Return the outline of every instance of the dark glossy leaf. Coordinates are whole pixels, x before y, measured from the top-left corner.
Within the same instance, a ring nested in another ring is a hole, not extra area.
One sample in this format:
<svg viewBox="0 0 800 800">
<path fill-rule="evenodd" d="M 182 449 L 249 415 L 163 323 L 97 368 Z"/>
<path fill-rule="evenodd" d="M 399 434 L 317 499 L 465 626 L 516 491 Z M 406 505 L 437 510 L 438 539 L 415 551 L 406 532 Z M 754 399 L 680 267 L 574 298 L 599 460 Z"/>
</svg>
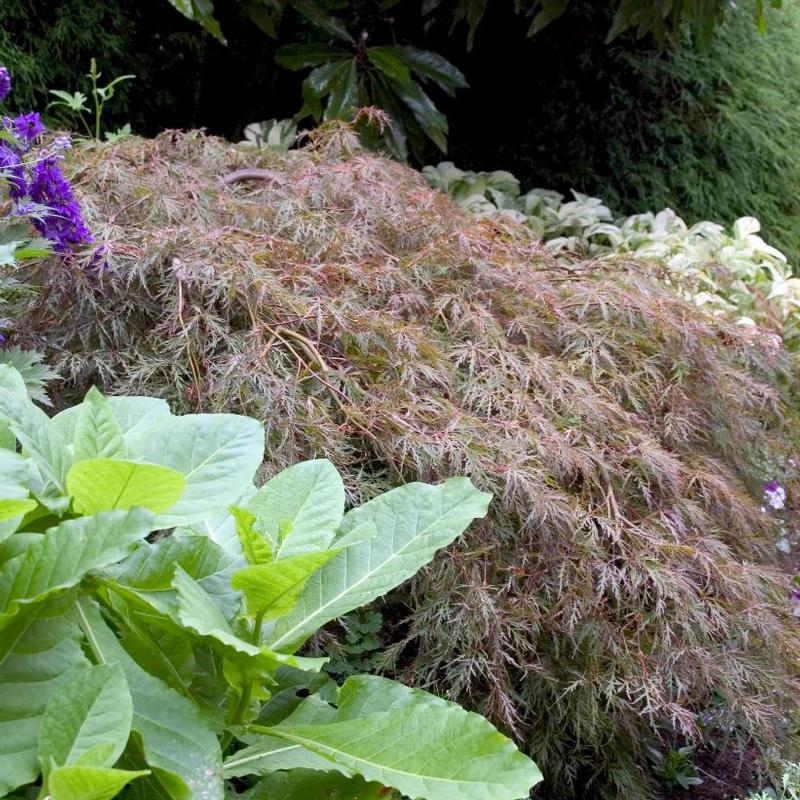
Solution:
<svg viewBox="0 0 800 800">
<path fill-rule="evenodd" d="M 292 7 L 314 25 L 334 36 L 347 42 L 354 43 L 353 39 L 342 22 L 326 13 L 319 5 L 310 0 L 289 0 Z"/>
<path fill-rule="evenodd" d="M 409 109 L 427 137 L 431 139 L 443 153 L 447 151 L 447 141 L 446 137 L 448 129 L 447 119 L 436 107 L 433 102 L 417 82 L 411 81 L 407 86 L 393 81 L 389 81 L 392 89 Z"/>
<path fill-rule="evenodd" d="M 468 83 L 460 70 L 438 53 L 409 46 L 393 48 L 397 53 L 414 72 L 421 76 L 432 79 L 445 91 L 452 96 L 455 89 L 468 87 Z"/>
<path fill-rule="evenodd" d="M 338 68 L 330 83 L 330 96 L 324 112 L 324 119 L 350 119 L 352 110 L 358 105 L 358 80 L 356 60 L 350 59 Z"/>
<path fill-rule="evenodd" d="M 400 56 L 397 51 L 401 48 L 389 47 L 372 47 L 367 49 L 367 56 L 374 66 L 391 79 L 404 84 L 410 82 L 411 76 L 408 64 Z"/>
<path fill-rule="evenodd" d="M 344 48 L 322 43 L 311 43 L 309 44 L 294 44 L 281 47 L 276 51 L 275 60 L 280 66 L 295 71 L 309 67 L 313 67 L 333 61 L 340 61 L 350 55 Z"/>
</svg>

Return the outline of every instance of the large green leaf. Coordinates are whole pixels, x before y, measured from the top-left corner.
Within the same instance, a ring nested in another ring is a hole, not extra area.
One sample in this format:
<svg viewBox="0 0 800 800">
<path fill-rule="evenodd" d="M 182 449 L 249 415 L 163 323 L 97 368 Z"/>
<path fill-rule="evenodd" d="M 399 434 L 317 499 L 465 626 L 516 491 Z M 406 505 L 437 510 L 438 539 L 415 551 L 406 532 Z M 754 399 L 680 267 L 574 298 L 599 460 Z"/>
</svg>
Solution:
<svg viewBox="0 0 800 800">
<path fill-rule="evenodd" d="M 139 667 L 121 646 L 116 637 L 103 620 L 97 607 L 89 599 L 81 599 L 78 606 L 79 615 L 96 660 L 102 663 L 122 665 L 133 702 L 132 729 L 140 736 L 146 760 L 154 774 L 141 780 L 154 784 L 150 796 L 188 800 L 193 797 L 208 800 L 223 800 L 224 794 L 221 773 L 221 753 L 217 737 L 194 704 Z"/>
<path fill-rule="evenodd" d="M 83 666 L 74 671 L 51 699 L 44 711 L 39 732 L 39 757 L 46 773 L 50 771 L 50 765 L 59 766 L 78 764 L 96 767 L 111 767 L 123 752 L 129 736 L 132 718 L 132 702 L 123 671 L 119 665 Z"/>
<path fill-rule="evenodd" d="M 28 497 L 32 478 L 32 466 L 30 460 L 15 452 L 8 450 L 0 449 L 0 499 L 23 499 Z"/>
<path fill-rule="evenodd" d="M 167 511 L 180 499 L 187 481 L 182 473 L 164 466 L 107 458 L 91 458 L 74 463 L 67 474 L 65 487 L 72 497 L 75 510 L 84 515 L 89 515 L 108 510 L 117 509 L 127 510 L 137 506 L 159 513 Z"/>
<path fill-rule="evenodd" d="M 275 59 L 278 64 L 290 70 L 298 70 L 310 67 L 314 67 L 328 62 L 345 58 L 349 55 L 347 50 L 341 47 L 320 43 L 310 43 L 306 44 L 295 44 L 282 46 L 276 52 Z"/>
<path fill-rule="evenodd" d="M 345 713 L 338 709 L 331 721 L 313 724 L 295 724 L 295 714 L 269 732 L 298 744 L 370 780 L 395 788 L 404 794 L 429 800 L 517 800 L 527 797 L 530 789 L 541 780 L 541 774 L 535 764 L 485 719 L 454 704 L 427 696 L 421 692 L 403 687 L 393 688 L 390 702 L 385 699 L 387 680 L 363 676 L 351 685 L 347 681 L 339 694 L 349 698 Z"/>
<path fill-rule="evenodd" d="M 313 769 L 294 769 L 290 771 L 274 773 L 258 782 L 247 795 L 247 800 L 307 800 L 322 798 L 342 798 L 342 800 L 385 800 L 387 794 L 384 786 L 379 783 L 368 783 L 358 776 L 349 778 L 335 772 L 318 771 Z"/>
<path fill-rule="evenodd" d="M 330 94 L 324 113 L 324 120 L 339 119 L 348 119 L 352 116 L 351 112 L 358 104 L 359 95 L 358 86 L 358 73 L 356 59 L 352 58 L 342 64 L 336 71 L 329 84 Z"/>
<path fill-rule="evenodd" d="M 163 465 L 184 474 L 186 483 L 182 497 L 169 511 L 158 518 L 162 526 L 167 527 L 201 521 L 207 517 L 225 512 L 230 505 L 237 503 L 261 463 L 264 450 L 264 429 L 261 423 L 251 418 L 230 414 L 201 414 L 157 419 L 153 426 L 128 438 L 129 457 L 149 463 Z"/>
<path fill-rule="evenodd" d="M 55 769 L 50 776 L 48 786 L 50 800 L 111 800 L 132 780 L 149 774 L 148 770 L 139 770 L 135 771 L 85 766 L 67 766 Z"/>
<path fill-rule="evenodd" d="M 148 397 L 126 396 L 103 397 L 105 405 L 111 412 L 124 439 L 126 450 L 123 456 L 131 456 L 127 451 L 127 440 L 151 428 L 158 419 L 171 416 L 168 404 L 163 399 Z M 79 421 L 85 412 L 83 408 L 92 393 L 91 389 L 83 403 L 60 412 L 50 419 L 52 427 L 57 430 L 64 441 L 74 445 Z"/>
<path fill-rule="evenodd" d="M 258 530 L 264 532 L 271 542 L 278 559 L 323 550 L 330 544 L 343 518 L 345 501 L 344 485 L 338 472 L 329 460 L 319 459 L 299 463 L 277 474 L 256 492 L 247 504 L 247 508 L 255 513 L 258 519 Z"/>
<path fill-rule="evenodd" d="M 328 33 L 340 39 L 350 43 L 354 43 L 353 39 L 341 21 L 330 15 L 313 0 L 289 0 L 289 2 L 296 10 L 313 24 Z"/>
<path fill-rule="evenodd" d="M 161 613 L 168 614 L 175 613 L 177 596 L 172 584 L 176 567 L 180 567 L 212 597 L 227 619 L 233 618 L 241 606 L 241 595 L 230 587 L 230 579 L 236 568 L 241 566 L 241 561 L 232 557 L 205 535 L 171 535 L 152 543 L 143 542 L 123 562 L 106 570 L 104 574 L 118 585 L 134 592 L 143 600 Z"/>
<path fill-rule="evenodd" d="M 64 441 L 56 427 L 52 426 L 47 415 L 30 401 L 6 389 L 0 389 L 0 417 L 5 419 L 10 429 L 21 444 L 23 453 L 32 456 L 44 483 L 44 492 L 64 495 L 64 477 L 71 461 Z"/>
<path fill-rule="evenodd" d="M 68 596 L 24 610 L 0 635 L 0 796 L 36 779 L 40 769 L 37 757 L 39 728 L 44 709 L 73 668 L 88 663 L 80 647 L 81 634 L 72 608 L 73 598 Z"/>
<path fill-rule="evenodd" d="M 433 80 L 444 90 L 452 95 L 454 90 L 460 88 L 467 88 L 468 84 L 463 74 L 457 68 L 438 53 L 409 46 L 399 46 L 392 48 L 401 59 L 419 75 Z"/>
<path fill-rule="evenodd" d="M 122 430 L 110 406 L 98 389 L 92 387 L 78 407 L 73 435 L 70 441 L 73 449 L 74 460 L 101 458 L 123 458 L 125 454 L 125 445 Z"/>
<path fill-rule="evenodd" d="M 245 595 L 248 615 L 261 618 L 266 621 L 273 620 L 289 612 L 297 601 L 309 577 L 336 555 L 337 550 L 299 555 L 283 560 L 248 566 L 233 575 L 231 582 L 233 588 L 239 590 Z"/>
<path fill-rule="evenodd" d="M 120 560 L 129 552 L 134 542 L 143 538 L 152 530 L 152 514 L 142 508 L 129 511 L 108 511 L 94 516 L 65 521 L 49 531 L 23 554 L 6 563 L 0 571 L 0 624 L 15 613 L 20 605 L 42 600 L 54 592 L 74 586 L 90 571 L 101 568 Z"/>
<path fill-rule="evenodd" d="M 397 52 L 397 48 L 388 46 L 368 47 L 367 52 L 368 58 L 373 65 L 382 72 L 393 79 L 401 83 L 408 83 L 411 79 L 410 71 L 408 66 Z"/>
<path fill-rule="evenodd" d="M 252 565 L 266 563 L 272 561 L 274 543 L 256 530 L 257 519 L 255 514 L 249 510 L 232 506 L 230 512 L 235 522 L 237 535 L 241 548 L 242 554 L 247 562 Z"/>
<path fill-rule="evenodd" d="M 427 136 L 437 145 L 442 152 L 447 153 L 447 135 L 448 129 L 447 118 L 438 110 L 433 102 L 418 83 L 413 80 L 405 84 L 389 78 L 392 89 L 409 109 L 419 125 Z"/>
<path fill-rule="evenodd" d="M 378 528 L 379 536 L 349 547 L 341 552 L 310 578 L 295 608 L 286 616 L 278 620 L 267 641 L 274 650 L 294 650 L 312 633 L 327 622 L 375 599 L 409 578 L 433 557 L 435 551 L 448 545 L 477 517 L 484 517 L 491 496 L 477 490 L 467 478 L 454 478 L 437 485 L 413 483 L 388 492 L 349 512 L 340 527 L 343 535 L 370 521 Z"/>
<path fill-rule="evenodd" d="M 235 753 L 224 762 L 224 777 L 231 778 L 252 775 L 261 776 L 280 770 L 288 770 L 302 768 L 314 769 L 323 771 L 332 769 L 331 761 L 297 744 L 276 736 L 260 736 L 257 742 Z"/>
</svg>

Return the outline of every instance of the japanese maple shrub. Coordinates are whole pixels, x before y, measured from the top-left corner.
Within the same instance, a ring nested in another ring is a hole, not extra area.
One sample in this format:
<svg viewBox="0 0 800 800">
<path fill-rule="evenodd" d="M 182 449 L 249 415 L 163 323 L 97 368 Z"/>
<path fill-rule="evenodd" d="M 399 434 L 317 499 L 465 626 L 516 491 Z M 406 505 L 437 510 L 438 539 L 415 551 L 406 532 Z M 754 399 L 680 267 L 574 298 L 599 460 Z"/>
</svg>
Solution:
<svg viewBox="0 0 800 800">
<path fill-rule="evenodd" d="M 165 401 L 148 397 L 105 397 L 93 388 L 82 403 L 50 418 L 28 398 L 22 378 L 10 367 L 0 367 L 0 793 L 7 797 L 39 796 L 51 800 L 106 799 L 122 791 L 133 797 L 217 800 L 240 797 L 282 800 L 330 795 L 372 798 L 403 795 L 434 800 L 516 800 L 541 778 L 537 767 L 485 719 L 437 697 L 377 676 L 351 676 L 340 686 L 320 670 L 325 660 L 296 655 L 298 649 L 321 625 L 376 598 L 409 577 L 486 511 L 490 496 L 477 490 L 467 478 L 453 478 L 436 485 L 414 483 L 396 488 L 344 513 L 345 491 L 338 473 L 326 459 L 304 462 L 288 468 L 257 489 L 252 481 L 265 451 L 262 423 L 235 414 L 172 415 Z"/>
</svg>

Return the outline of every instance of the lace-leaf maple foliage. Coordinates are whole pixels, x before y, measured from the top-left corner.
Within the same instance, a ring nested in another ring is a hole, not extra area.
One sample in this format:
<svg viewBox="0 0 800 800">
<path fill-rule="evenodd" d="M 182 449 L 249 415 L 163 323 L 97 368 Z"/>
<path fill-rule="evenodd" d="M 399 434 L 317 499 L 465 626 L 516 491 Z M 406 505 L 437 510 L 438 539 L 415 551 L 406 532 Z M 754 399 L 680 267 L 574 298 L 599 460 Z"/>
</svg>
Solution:
<svg viewBox="0 0 800 800">
<path fill-rule="evenodd" d="M 177 410 L 240 411 L 265 422 L 269 473 L 309 457 L 327 456 L 343 475 L 349 502 L 358 503 L 400 482 L 465 474 L 496 496 L 489 515 L 384 608 L 392 637 L 383 668 L 475 707 L 524 743 L 544 772 L 547 791 L 561 797 L 646 798 L 650 793 L 646 746 L 663 735 L 692 739 L 699 734 L 695 713 L 721 698 L 723 723 L 763 745 L 787 743 L 786 720 L 795 712 L 800 636 L 788 609 L 783 577 L 772 565 L 776 532 L 759 505 L 763 481 L 779 474 L 792 493 L 787 459 L 794 432 L 792 357 L 769 337 L 698 309 L 662 283 L 648 265 L 624 258 L 560 263 L 522 226 L 499 218 L 476 220 L 403 165 L 362 152 L 349 128 L 331 122 L 300 152 L 255 151 L 194 133 L 82 146 L 71 155 L 80 200 L 94 232 L 109 244 L 104 274 L 52 273 L 28 310 L 21 330 L 45 347 L 65 377 L 57 401 L 68 402 L 95 381 L 108 393 L 150 394 L 168 399 Z M 243 166 L 271 169 L 272 179 L 224 185 L 220 177 Z"/>
</svg>

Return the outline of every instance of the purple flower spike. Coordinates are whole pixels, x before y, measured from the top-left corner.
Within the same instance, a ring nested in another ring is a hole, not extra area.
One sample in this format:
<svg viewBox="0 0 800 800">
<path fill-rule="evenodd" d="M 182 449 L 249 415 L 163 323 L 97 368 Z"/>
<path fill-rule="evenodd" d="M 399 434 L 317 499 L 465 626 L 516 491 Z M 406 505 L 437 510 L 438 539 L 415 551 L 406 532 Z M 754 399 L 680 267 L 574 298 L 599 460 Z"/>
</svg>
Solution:
<svg viewBox="0 0 800 800">
<path fill-rule="evenodd" d="M 13 121 L 13 128 L 14 132 L 19 139 L 21 143 L 26 149 L 46 130 L 40 119 L 40 115 L 36 112 L 30 112 L 30 113 L 18 116 Z"/>
<path fill-rule="evenodd" d="M 10 75 L 6 67 L 0 65 L 0 103 L 7 97 L 11 90 L 11 80 Z"/>
<path fill-rule="evenodd" d="M 0 172 L 8 183 L 8 188 L 10 197 L 15 200 L 21 199 L 27 192 L 27 186 L 24 169 L 19 154 L 9 146 L 4 144 L 0 144 Z"/>
<path fill-rule="evenodd" d="M 34 219 L 33 223 L 44 237 L 54 242 L 56 251 L 67 252 L 71 246 L 92 242 L 92 237 L 82 218 L 79 206 L 69 184 L 62 174 L 54 156 L 48 156 L 33 166 L 29 192 L 33 201 L 49 208 L 51 212 L 39 219 Z"/>
</svg>

